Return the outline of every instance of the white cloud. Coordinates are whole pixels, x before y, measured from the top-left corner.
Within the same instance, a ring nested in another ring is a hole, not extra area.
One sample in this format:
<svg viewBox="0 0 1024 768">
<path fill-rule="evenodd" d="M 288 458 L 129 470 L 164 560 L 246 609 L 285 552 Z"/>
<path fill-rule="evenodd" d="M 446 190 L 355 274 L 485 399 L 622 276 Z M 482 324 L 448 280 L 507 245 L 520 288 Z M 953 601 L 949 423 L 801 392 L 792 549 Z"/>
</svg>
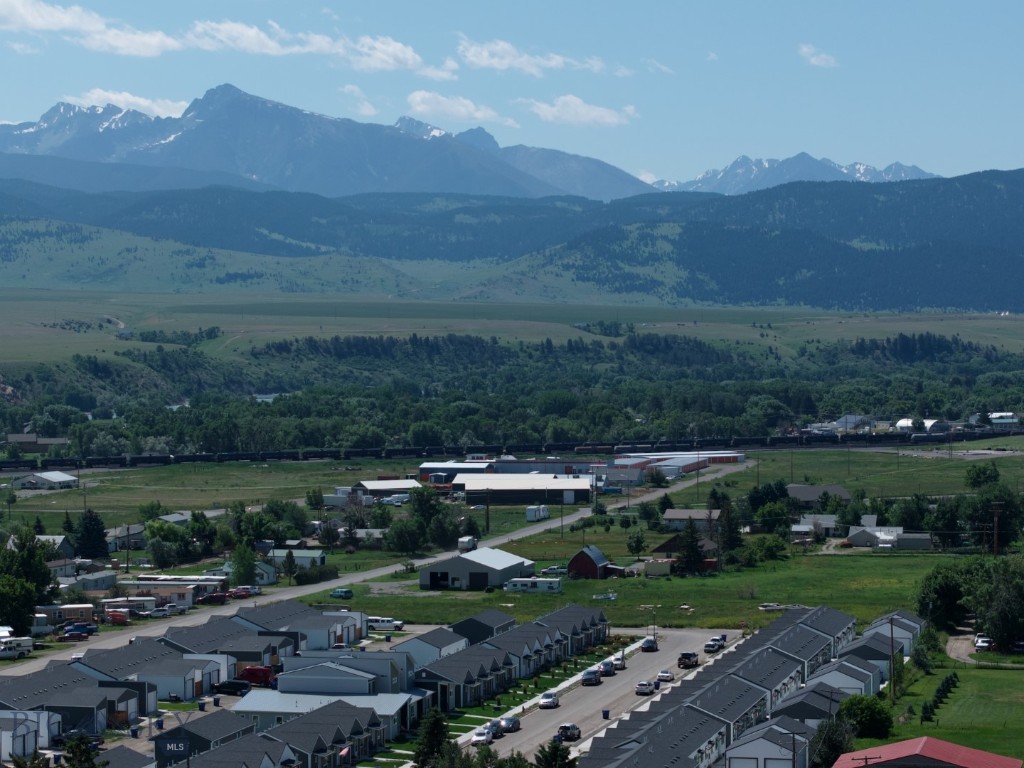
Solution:
<svg viewBox="0 0 1024 768">
<path fill-rule="evenodd" d="M 427 66 L 413 47 L 388 36 L 362 36 L 355 39 L 307 32 L 290 32 L 271 20 L 261 26 L 229 20 L 196 20 L 180 35 L 157 30 L 139 30 L 77 6 L 64 7 L 39 0 L 0 0 L 0 30 L 60 34 L 69 40 L 92 50 L 128 56 L 153 57 L 169 52 L 189 49 L 213 52 L 227 50 L 262 56 L 321 55 L 341 58 L 357 71 L 368 72 L 409 70 L 437 80 L 454 80 L 458 64 L 450 58 L 439 66 Z"/>
<path fill-rule="evenodd" d="M 673 70 L 669 67 L 653 59 L 647 59 L 645 63 L 646 63 L 650 71 L 663 74 L 675 74 Z"/>
<path fill-rule="evenodd" d="M 617 111 L 613 109 L 588 104 L 575 95 L 562 95 L 551 104 L 522 98 L 519 103 L 526 104 L 530 110 L 545 122 L 585 125 L 614 126 L 625 124 L 637 116 L 634 106 L 627 106 Z"/>
<path fill-rule="evenodd" d="M 459 68 L 458 63 L 450 57 L 445 59 L 444 63 L 440 66 L 425 66 L 417 70 L 417 74 L 427 78 L 439 81 L 452 81 L 458 79 L 456 74 Z"/>
<path fill-rule="evenodd" d="M 718 57 L 717 53 L 709 50 L 706 56 L 706 61 L 710 62 L 714 62 L 718 61 L 719 57 Z"/>
<path fill-rule="evenodd" d="M 549 53 L 541 55 L 525 53 L 506 40 L 494 40 L 484 43 L 479 43 L 462 36 L 458 46 L 458 53 L 469 67 L 480 69 L 492 69 L 500 71 L 517 71 L 537 77 L 543 77 L 545 71 L 569 68 L 586 70 L 597 73 L 605 69 L 605 63 L 598 57 L 589 57 L 580 61 L 555 53 Z"/>
<path fill-rule="evenodd" d="M 53 32 L 68 32 L 89 33 L 98 31 L 107 27 L 107 23 L 100 15 L 77 6 L 64 7 L 34 0 L 0 0 L 0 30 L 9 31 Z"/>
<path fill-rule="evenodd" d="M 813 66 L 827 68 L 839 66 L 837 60 L 831 55 L 819 50 L 813 44 L 803 43 L 798 48 L 798 53 L 803 59 Z"/>
<path fill-rule="evenodd" d="M 78 96 L 63 96 L 63 100 L 73 104 L 85 106 L 113 104 L 124 109 L 132 109 L 148 115 L 162 117 L 179 117 L 188 106 L 188 101 L 177 101 L 166 99 L 152 99 L 121 91 L 111 91 L 98 88 L 94 88 Z"/>
<path fill-rule="evenodd" d="M 341 93 L 352 98 L 355 113 L 363 117 L 372 117 L 378 113 L 377 109 L 366 97 L 363 91 L 357 86 L 353 84 L 348 84 L 340 88 Z"/>
<path fill-rule="evenodd" d="M 625 66 L 619 65 L 615 70 L 614 75 L 617 77 L 632 77 L 637 73 L 632 69 Z"/>
<path fill-rule="evenodd" d="M 640 171 L 637 175 L 638 178 L 646 183 L 650 184 L 661 179 L 661 177 L 651 172 L 647 171 Z"/>
<path fill-rule="evenodd" d="M 409 94 L 407 101 L 413 115 L 432 117 L 443 117 L 461 121 L 486 122 L 497 123 L 512 127 L 518 127 L 514 120 L 501 115 L 491 108 L 483 105 L 479 105 L 463 97 L 448 97 L 432 91 L 418 90 Z"/>
</svg>

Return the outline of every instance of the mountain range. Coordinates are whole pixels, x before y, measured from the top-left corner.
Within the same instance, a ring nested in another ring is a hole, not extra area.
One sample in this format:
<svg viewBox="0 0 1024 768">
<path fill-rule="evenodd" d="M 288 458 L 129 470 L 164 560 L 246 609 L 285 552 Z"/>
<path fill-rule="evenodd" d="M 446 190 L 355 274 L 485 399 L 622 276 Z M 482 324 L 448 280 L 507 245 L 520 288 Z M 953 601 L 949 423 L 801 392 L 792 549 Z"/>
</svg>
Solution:
<svg viewBox="0 0 1024 768">
<path fill-rule="evenodd" d="M 863 164 L 843 166 L 803 154 L 784 160 L 753 160 L 742 156 L 722 170 L 711 170 L 690 182 L 656 182 L 653 186 L 603 161 L 561 151 L 520 145 L 503 147 L 482 127 L 456 134 L 405 116 L 390 126 L 324 116 L 254 96 L 225 83 L 193 101 L 180 117 L 154 117 L 112 105 L 85 107 L 59 102 L 35 122 L 0 125 L 0 175 L 86 191 L 140 191 L 224 185 L 242 188 L 306 192 L 332 197 L 372 193 L 446 193 L 532 198 L 569 195 L 607 201 L 660 190 L 713 192 L 732 196 L 793 181 L 893 181 L 933 177 L 919 168 L 895 163 L 880 171 Z"/>
<path fill-rule="evenodd" d="M 87 193 L 15 179 L 0 179 L 0 285 L 137 292 L 309 292 L 366 298 L 621 304 L 797 305 L 862 311 L 936 309 L 1024 312 L 1024 268 L 1019 245 L 1024 238 L 1024 170 L 876 184 L 798 182 L 737 196 L 695 192 L 653 192 L 604 203 L 573 195 L 536 198 L 434 193 L 372 194 L 332 198 L 307 193 L 248 190 L 218 185 L 195 189 Z"/>
<path fill-rule="evenodd" d="M 739 157 L 723 169 L 710 169 L 691 181 L 685 182 L 657 181 L 653 186 L 664 191 L 690 191 L 709 192 L 727 195 L 736 195 L 769 188 L 796 181 L 826 181 L 887 182 L 925 179 L 938 177 L 915 166 L 893 163 L 880 170 L 863 163 L 840 165 L 828 159 L 816 159 L 805 152 L 786 159 L 752 159 L 746 156 Z"/>
</svg>

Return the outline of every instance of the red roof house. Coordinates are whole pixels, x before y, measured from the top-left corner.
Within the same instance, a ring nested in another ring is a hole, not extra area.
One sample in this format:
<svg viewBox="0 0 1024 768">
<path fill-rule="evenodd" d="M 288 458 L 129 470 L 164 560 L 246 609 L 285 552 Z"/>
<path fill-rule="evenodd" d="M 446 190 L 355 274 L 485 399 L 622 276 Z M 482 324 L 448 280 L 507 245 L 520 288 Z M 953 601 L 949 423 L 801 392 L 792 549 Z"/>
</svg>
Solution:
<svg viewBox="0 0 1024 768">
<path fill-rule="evenodd" d="M 998 755 L 929 737 L 921 737 L 844 754 L 833 764 L 833 768 L 862 768 L 866 765 L 872 768 L 918 768 L 925 766 L 932 768 L 1022 768 L 1022 760 Z"/>
</svg>

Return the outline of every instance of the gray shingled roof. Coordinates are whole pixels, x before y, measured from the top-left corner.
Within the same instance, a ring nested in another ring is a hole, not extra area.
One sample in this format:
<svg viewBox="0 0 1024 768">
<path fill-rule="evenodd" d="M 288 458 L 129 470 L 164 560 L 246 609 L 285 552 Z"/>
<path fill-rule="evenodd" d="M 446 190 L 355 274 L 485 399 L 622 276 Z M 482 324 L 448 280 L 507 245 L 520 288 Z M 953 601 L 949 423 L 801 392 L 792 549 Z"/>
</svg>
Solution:
<svg viewBox="0 0 1024 768">
<path fill-rule="evenodd" d="M 191 719 L 180 726 L 181 730 L 194 734 L 208 741 L 213 742 L 232 737 L 238 737 L 255 731 L 255 724 L 249 719 L 236 714 L 227 709 L 219 708 L 210 713 L 200 717 Z"/>
<path fill-rule="evenodd" d="M 772 648 L 764 648 L 732 669 L 732 674 L 757 685 L 769 689 L 773 688 L 791 676 L 797 668 L 797 663 L 790 657 Z"/>
</svg>

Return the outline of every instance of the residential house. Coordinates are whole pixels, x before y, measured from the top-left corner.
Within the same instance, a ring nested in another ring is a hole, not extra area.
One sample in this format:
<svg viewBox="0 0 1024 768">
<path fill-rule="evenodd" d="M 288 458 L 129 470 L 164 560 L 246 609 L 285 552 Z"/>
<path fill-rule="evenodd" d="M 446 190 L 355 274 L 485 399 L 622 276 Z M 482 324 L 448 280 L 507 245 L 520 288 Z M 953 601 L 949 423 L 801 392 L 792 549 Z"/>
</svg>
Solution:
<svg viewBox="0 0 1024 768">
<path fill-rule="evenodd" d="M 449 628 L 456 633 L 466 638 L 470 644 L 478 643 L 514 628 L 516 622 L 514 617 L 497 609 L 490 608 L 479 612 L 468 618 L 452 624 Z"/>
<path fill-rule="evenodd" d="M 802 508 L 811 509 L 819 507 L 823 496 L 827 495 L 831 498 L 837 498 L 844 504 L 848 504 L 851 500 L 851 493 L 843 486 L 831 484 L 819 485 L 798 484 L 792 483 L 786 486 L 789 497 L 795 500 Z"/>
<path fill-rule="evenodd" d="M 188 745 L 188 759 L 225 745 L 233 743 L 247 735 L 254 734 L 256 729 L 251 719 L 243 717 L 227 709 L 218 709 L 201 717 L 189 719 L 157 735 L 155 739 L 158 768 L 163 768 L 175 762 L 180 762 L 180 754 L 173 759 L 161 756 L 160 742 L 184 740 Z"/>
<path fill-rule="evenodd" d="M 436 628 L 393 646 L 392 650 L 408 652 L 412 655 L 417 666 L 422 667 L 441 658 L 465 649 L 469 647 L 469 643 L 466 638 L 446 628 Z"/>
<path fill-rule="evenodd" d="M 304 568 L 322 566 L 326 564 L 326 555 L 322 549 L 296 549 L 272 548 L 268 554 L 268 560 L 279 570 L 283 567 L 290 552 L 297 567 Z"/>
<path fill-rule="evenodd" d="M 294 600 L 285 600 L 251 607 L 243 607 L 238 610 L 233 618 L 261 634 L 285 635 L 291 637 L 296 651 L 329 649 L 338 642 L 343 642 L 345 619 L 337 614 L 321 612 Z"/>
<path fill-rule="evenodd" d="M 262 560 L 255 561 L 255 576 L 254 585 L 267 586 L 277 583 L 277 570 L 273 565 Z M 233 565 L 230 561 L 226 561 L 223 565 L 203 571 L 204 575 L 221 576 L 230 582 L 233 571 Z"/>
<path fill-rule="evenodd" d="M 880 668 L 883 682 L 888 681 L 891 671 L 891 662 L 893 658 L 904 656 L 902 640 L 883 637 L 881 634 L 874 633 L 857 639 L 840 650 L 839 658 L 844 659 L 851 656 L 874 663 Z"/>
<path fill-rule="evenodd" d="M 55 535 L 37 534 L 35 537 L 36 542 L 42 545 L 52 545 L 57 552 L 61 559 L 74 559 L 75 555 L 74 545 L 68 537 L 64 535 Z M 8 538 L 6 549 L 12 550 L 16 548 L 16 537 L 13 535 Z"/>
<path fill-rule="evenodd" d="M 877 694 L 881 685 L 881 673 L 880 668 L 870 662 L 850 656 L 845 659 L 835 660 L 821 667 L 815 671 L 810 680 L 816 682 L 822 682 L 848 694 L 872 696 Z"/>
<path fill-rule="evenodd" d="M 726 750 L 723 768 L 809 768 L 809 748 L 816 729 L 790 717 L 782 716 L 753 726 L 748 730 Z"/>
<path fill-rule="evenodd" d="M 433 693 L 438 708 L 443 712 L 464 706 L 474 706 L 508 689 L 516 678 L 516 664 L 510 654 L 501 649 L 476 646 L 442 658 L 416 671 L 416 685 Z"/>
<path fill-rule="evenodd" d="M 296 755 L 286 743 L 272 739 L 262 734 L 251 734 L 190 759 L 189 764 L 191 768 L 293 768 L 296 764 Z M 328 763 L 324 768 L 337 768 L 337 765 Z M 340 765 L 352 765 L 355 763 L 341 763 Z"/>
<path fill-rule="evenodd" d="M 867 636 L 875 634 L 887 639 L 891 637 L 902 643 L 905 655 L 910 655 L 923 627 L 923 623 L 919 618 L 916 622 L 911 618 L 912 614 L 902 614 L 898 612 L 894 612 L 878 619 L 862 631 L 862 636 Z"/>
<path fill-rule="evenodd" d="M 133 523 L 112 528 L 106 530 L 106 538 L 109 552 L 113 553 L 128 550 L 140 550 L 146 548 L 145 523 Z"/>
<path fill-rule="evenodd" d="M 816 728 L 823 722 L 834 718 L 838 712 L 840 703 L 850 695 L 820 681 L 813 681 L 784 701 L 780 703 L 773 713 L 773 717 L 787 716 Z"/>
<path fill-rule="evenodd" d="M 703 537 L 711 537 L 716 527 L 721 514 L 721 510 L 694 509 L 680 509 L 670 508 L 665 511 L 662 518 L 664 529 L 670 531 L 683 531 L 687 529 L 689 522 L 693 521 L 699 535 Z"/>
</svg>

